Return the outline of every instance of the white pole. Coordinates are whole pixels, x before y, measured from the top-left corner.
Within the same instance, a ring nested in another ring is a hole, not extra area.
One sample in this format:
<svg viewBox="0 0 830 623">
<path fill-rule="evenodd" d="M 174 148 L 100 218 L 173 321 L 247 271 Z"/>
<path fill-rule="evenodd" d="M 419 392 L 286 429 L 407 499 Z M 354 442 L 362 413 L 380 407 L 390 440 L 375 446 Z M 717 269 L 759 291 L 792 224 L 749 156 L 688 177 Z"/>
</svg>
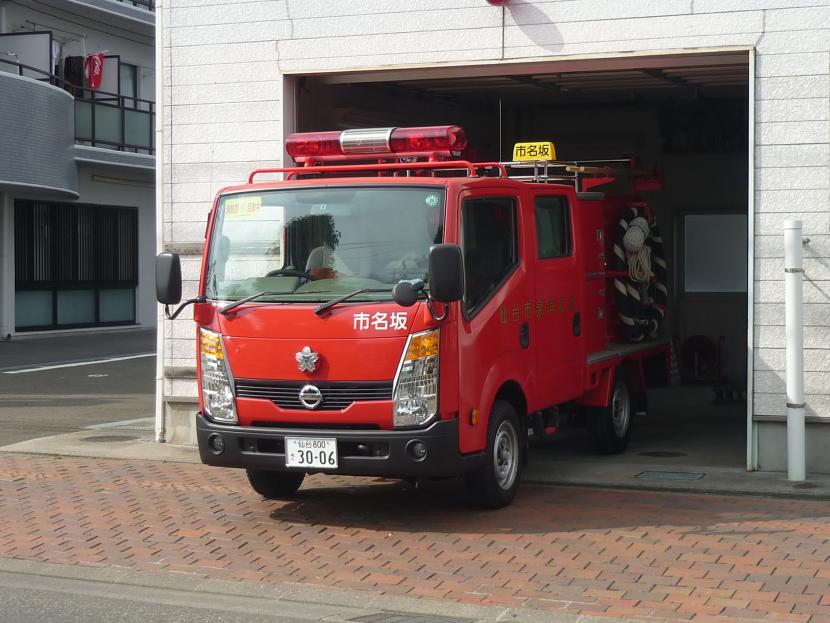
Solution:
<svg viewBox="0 0 830 623">
<path fill-rule="evenodd" d="M 805 417 L 803 345 L 803 277 L 802 248 L 802 220 L 786 220 L 784 226 L 785 248 L 785 305 L 786 351 L 788 481 L 804 481 L 806 477 L 805 436 Z"/>
<path fill-rule="evenodd" d="M 163 252 L 164 195 L 165 182 L 164 153 L 164 53 L 164 22 L 163 17 L 168 0 L 156 0 L 155 7 L 155 90 L 156 107 L 155 111 L 156 183 L 155 201 L 156 217 L 156 253 Z M 157 344 L 155 414 L 155 437 L 157 442 L 166 442 L 164 398 L 164 344 L 165 322 L 160 306 L 157 306 Z"/>
</svg>

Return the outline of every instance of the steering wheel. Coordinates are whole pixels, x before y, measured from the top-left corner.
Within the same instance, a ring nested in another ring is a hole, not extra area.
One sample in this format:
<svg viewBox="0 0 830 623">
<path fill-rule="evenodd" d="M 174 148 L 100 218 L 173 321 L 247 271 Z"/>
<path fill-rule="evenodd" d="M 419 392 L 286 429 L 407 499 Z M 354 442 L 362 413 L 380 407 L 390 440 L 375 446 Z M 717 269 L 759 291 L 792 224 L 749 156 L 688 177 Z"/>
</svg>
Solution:
<svg viewBox="0 0 830 623">
<path fill-rule="evenodd" d="M 269 271 L 266 275 L 266 277 L 283 276 L 291 276 L 301 278 L 311 279 L 311 275 L 310 273 L 294 269 L 277 269 Z"/>
</svg>

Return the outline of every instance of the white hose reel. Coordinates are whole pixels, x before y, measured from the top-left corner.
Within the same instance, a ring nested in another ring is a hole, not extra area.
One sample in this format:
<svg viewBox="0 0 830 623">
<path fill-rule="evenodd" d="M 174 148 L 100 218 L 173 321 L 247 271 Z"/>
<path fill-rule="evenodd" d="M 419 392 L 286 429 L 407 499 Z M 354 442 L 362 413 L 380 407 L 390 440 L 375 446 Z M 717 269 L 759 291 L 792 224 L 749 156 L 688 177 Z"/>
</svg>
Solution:
<svg viewBox="0 0 830 623">
<path fill-rule="evenodd" d="M 650 228 L 646 219 L 642 217 L 636 217 L 631 221 L 623 238 L 623 243 L 626 253 L 630 276 L 633 281 L 639 283 L 647 283 L 653 275 L 651 265 L 650 249 L 645 243 L 650 234 Z"/>
</svg>

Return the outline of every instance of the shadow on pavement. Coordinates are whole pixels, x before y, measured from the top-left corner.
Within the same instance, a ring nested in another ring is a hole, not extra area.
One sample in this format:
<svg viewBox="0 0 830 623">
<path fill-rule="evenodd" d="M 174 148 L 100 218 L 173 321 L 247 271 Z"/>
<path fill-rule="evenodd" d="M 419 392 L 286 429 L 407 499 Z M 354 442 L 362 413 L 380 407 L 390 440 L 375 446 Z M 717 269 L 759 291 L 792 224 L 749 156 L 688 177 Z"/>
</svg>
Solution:
<svg viewBox="0 0 830 623">
<path fill-rule="evenodd" d="M 462 480 L 427 481 L 416 489 L 407 483 L 386 479 L 364 480 L 360 483 L 336 481 L 314 476 L 312 486 L 302 488 L 291 502 L 273 502 L 280 506 L 270 512 L 269 517 L 276 522 L 409 532 L 474 533 L 484 535 L 503 534 L 522 534 L 629 528 L 648 526 L 687 527 L 690 532 L 707 532 L 721 525 L 725 533 L 737 534 L 731 526 L 745 522 L 770 520 L 770 531 L 779 532 L 776 522 L 794 519 L 815 519 L 830 520 L 830 504 L 821 500 L 790 500 L 743 496 L 710 495 L 649 491 L 631 491 L 593 488 L 523 485 L 511 506 L 495 511 L 482 510 L 470 504 Z"/>
</svg>

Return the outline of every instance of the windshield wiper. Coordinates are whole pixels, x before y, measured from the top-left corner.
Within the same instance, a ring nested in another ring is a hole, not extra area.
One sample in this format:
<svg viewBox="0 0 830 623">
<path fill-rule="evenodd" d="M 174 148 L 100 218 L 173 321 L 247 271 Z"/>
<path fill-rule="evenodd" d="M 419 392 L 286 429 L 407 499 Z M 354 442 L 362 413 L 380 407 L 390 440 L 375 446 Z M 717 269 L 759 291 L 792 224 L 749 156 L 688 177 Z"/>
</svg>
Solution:
<svg viewBox="0 0 830 623">
<path fill-rule="evenodd" d="M 360 294 L 370 292 L 388 292 L 389 288 L 364 288 L 349 293 L 337 298 L 331 300 L 315 308 L 314 313 L 319 316 L 326 312 L 326 311 L 340 303 Z"/>
<path fill-rule="evenodd" d="M 227 305 L 220 310 L 220 313 L 226 316 L 234 309 L 246 303 L 265 296 L 278 296 L 288 294 L 294 294 L 294 292 L 283 292 L 263 291 L 235 301 Z"/>
</svg>

